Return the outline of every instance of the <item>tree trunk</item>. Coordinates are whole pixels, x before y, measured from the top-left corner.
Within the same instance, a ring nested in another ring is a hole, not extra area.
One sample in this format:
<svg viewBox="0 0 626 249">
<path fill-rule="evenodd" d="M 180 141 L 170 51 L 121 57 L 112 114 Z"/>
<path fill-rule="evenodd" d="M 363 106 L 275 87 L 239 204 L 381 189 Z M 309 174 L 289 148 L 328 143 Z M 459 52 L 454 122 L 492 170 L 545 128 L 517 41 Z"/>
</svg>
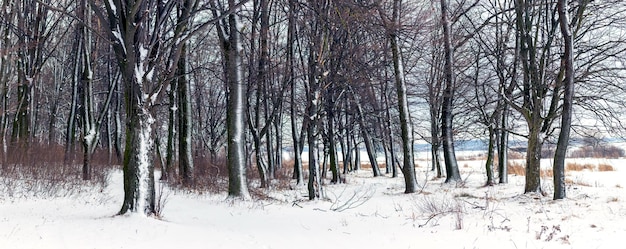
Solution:
<svg viewBox="0 0 626 249">
<path fill-rule="evenodd" d="M 293 143 L 294 165 L 293 179 L 296 179 L 297 186 L 303 184 L 303 171 L 301 155 L 302 149 L 299 133 L 304 133 L 302 130 L 298 133 L 297 125 L 296 84 L 296 80 L 294 68 L 295 66 L 295 56 L 294 58 L 295 50 L 294 45 L 296 38 L 296 0 L 289 0 L 288 26 L 287 49 L 286 62 L 287 60 L 288 79 L 290 82 L 290 114 L 291 134 Z"/>
<path fill-rule="evenodd" d="M 162 166 L 161 178 L 159 179 L 164 181 L 168 180 L 170 172 L 175 173 L 173 167 L 175 159 L 175 138 L 177 134 L 177 121 L 179 116 L 177 113 L 179 106 L 177 95 L 178 91 L 178 80 L 173 80 L 171 84 L 168 93 L 169 104 L 168 115 L 168 119 L 167 140 L 165 156 L 165 162 Z"/>
<path fill-rule="evenodd" d="M 455 85 L 453 67 L 453 49 L 451 43 L 451 38 L 450 23 L 448 19 L 448 4 L 446 0 L 441 0 L 442 21 L 444 40 L 445 66 L 444 65 L 445 85 L 442 106 L 442 129 L 441 127 L 445 167 L 446 165 L 446 183 L 457 182 L 461 181 L 460 175 L 455 153 L 454 144 L 453 121 L 453 108 Z"/>
<path fill-rule="evenodd" d="M 378 164 L 376 160 L 376 153 L 373 144 L 373 139 L 370 135 L 365 122 L 365 116 L 362 109 L 361 104 L 356 98 L 353 98 L 355 104 L 357 108 L 358 119 L 361 133 L 364 143 L 368 156 L 369 161 L 372 168 L 374 178 L 382 175 L 379 168 Z M 356 92 L 352 91 L 352 94 L 356 94 Z"/>
<path fill-rule="evenodd" d="M 314 50 L 316 46 L 310 46 L 309 63 L 309 88 L 310 92 L 307 96 L 308 100 L 307 99 L 308 106 L 306 116 L 308 120 L 307 131 L 307 135 L 309 154 L 309 169 L 308 190 L 309 200 L 317 199 L 321 197 L 321 178 L 318 160 L 318 140 L 319 104 L 321 100 L 321 96 L 319 88 L 319 83 L 317 77 L 317 62 Z"/>
<path fill-rule="evenodd" d="M 525 178 L 525 189 L 524 193 L 537 193 L 542 194 L 540 172 L 541 150 L 542 152 L 543 139 L 540 133 L 540 125 L 537 124 L 533 127 L 531 127 L 528 139 L 528 143 L 526 159 Z"/>
<path fill-rule="evenodd" d="M 396 88 L 397 92 L 401 131 L 403 158 L 403 163 L 402 170 L 405 182 L 405 193 L 413 193 L 417 191 L 417 183 L 414 162 L 413 134 L 408 103 L 407 90 L 404 74 L 404 68 L 396 30 L 395 29 L 388 36 L 391 46 Z M 400 6 L 402 1 L 398 0 L 394 0 L 393 16 L 394 20 L 394 24 L 399 24 Z"/>
<path fill-rule="evenodd" d="M 358 144 L 356 135 L 354 136 L 352 136 L 353 142 L 354 147 L 353 148 L 355 154 L 354 157 L 354 166 L 353 170 L 356 171 L 360 170 L 361 168 L 361 158 L 360 149 Z"/>
<path fill-rule="evenodd" d="M 250 199 L 246 178 L 246 172 L 245 135 L 245 105 L 244 101 L 245 85 L 243 81 L 241 58 L 241 54 L 243 49 L 240 38 L 237 16 L 236 14 L 228 14 L 228 28 L 230 32 L 227 40 L 222 39 L 226 58 L 226 76 L 228 87 L 227 112 L 227 152 L 227 161 L 229 172 L 229 182 L 228 193 L 229 197 L 234 197 L 246 199 Z M 228 5 L 232 11 L 237 5 L 234 0 L 229 0 Z"/>
<path fill-rule="evenodd" d="M 508 135 L 507 126 L 508 110 L 507 105 L 505 102 L 503 105 L 503 109 L 501 114 L 500 131 L 498 132 L 499 136 L 498 149 L 498 161 L 499 183 L 504 184 L 508 183 Z"/>
<path fill-rule="evenodd" d="M 144 104 L 139 98 L 138 101 L 132 101 L 132 113 L 129 114 L 130 121 L 127 126 L 126 139 L 123 168 L 124 176 L 124 187 L 125 197 L 119 214 L 124 214 L 128 212 L 140 213 L 148 215 L 155 214 L 155 189 L 153 155 L 154 155 L 153 136 L 153 126 L 154 120 Z"/>
<path fill-rule="evenodd" d="M 83 47 L 80 43 L 82 35 L 82 31 L 78 28 L 76 31 L 76 39 L 73 45 L 73 50 L 75 54 L 74 64 L 72 65 L 72 69 L 71 92 L 72 90 L 71 97 L 70 108 L 67 120 L 66 134 L 65 141 L 65 155 L 64 160 L 66 164 L 72 163 L 74 159 L 74 149 L 76 133 L 76 127 L 77 115 L 79 103 L 79 94 L 80 72 L 80 64 L 82 53 L 81 51 Z"/>
<path fill-rule="evenodd" d="M 487 180 L 485 184 L 487 186 L 493 186 L 495 183 L 493 167 L 495 154 L 495 149 L 497 141 L 496 138 L 496 131 L 492 124 L 488 129 L 489 137 L 488 149 L 487 153 L 487 157 L 485 165 Z"/>
<path fill-rule="evenodd" d="M 194 168 L 192 150 L 191 121 L 191 97 L 190 91 L 191 91 L 189 82 L 186 77 L 187 71 L 187 44 L 182 44 L 181 55 L 178 62 L 178 85 L 178 96 L 180 111 L 178 112 L 179 116 L 178 120 L 179 122 L 179 146 L 178 150 L 179 156 L 179 177 L 181 178 L 183 186 L 192 186 L 194 183 L 194 176 L 193 178 Z"/>
<path fill-rule="evenodd" d="M 565 76 L 563 82 L 564 91 L 563 100 L 560 132 L 554 158 L 553 170 L 554 192 L 553 200 L 563 199 L 566 197 L 565 174 L 565 159 L 567 155 L 567 150 L 569 142 L 572 117 L 572 106 L 574 91 L 574 69 L 573 36 L 569 21 L 567 1 L 563 0 L 558 0 L 557 5 L 560 23 L 560 28 L 564 43 L 563 65 L 565 66 Z"/>
<path fill-rule="evenodd" d="M 332 104 L 332 96 L 327 96 L 327 108 L 326 106 L 327 117 L 328 149 L 330 163 L 329 161 L 329 167 L 332 173 L 331 183 L 339 183 L 340 177 L 340 173 L 338 168 L 337 151 L 335 139 L 334 121 L 335 117 L 331 106 Z"/>
</svg>

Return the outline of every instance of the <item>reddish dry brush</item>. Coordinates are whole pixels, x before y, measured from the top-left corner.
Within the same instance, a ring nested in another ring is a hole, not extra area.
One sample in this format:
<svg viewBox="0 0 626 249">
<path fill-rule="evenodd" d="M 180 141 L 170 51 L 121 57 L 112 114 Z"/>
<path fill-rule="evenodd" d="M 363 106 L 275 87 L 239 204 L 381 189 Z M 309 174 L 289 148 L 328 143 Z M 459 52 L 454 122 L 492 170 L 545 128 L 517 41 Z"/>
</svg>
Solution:
<svg viewBox="0 0 626 249">
<path fill-rule="evenodd" d="M 116 167 L 108 163 L 108 156 L 102 156 L 103 153 L 108 154 L 102 150 L 95 151 L 98 156 L 93 158 L 91 162 L 92 172 L 92 180 L 88 181 L 82 180 L 82 154 L 79 150 L 69 155 L 66 161 L 65 149 L 62 145 L 52 144 L 31 143 L 27 147 L 26 145 L 8 147 L 8 153 L 2 157 L 2 165 L 0 169 L 0 178 L 2 186 L 2 193 L 11 197 L 50 197 L 69 196 L 73 194 L 95 188 L 101 191 L 108 184 L 109 171 Z M 107 157 L 106 163 L 100 159 Z"/>
</svg>

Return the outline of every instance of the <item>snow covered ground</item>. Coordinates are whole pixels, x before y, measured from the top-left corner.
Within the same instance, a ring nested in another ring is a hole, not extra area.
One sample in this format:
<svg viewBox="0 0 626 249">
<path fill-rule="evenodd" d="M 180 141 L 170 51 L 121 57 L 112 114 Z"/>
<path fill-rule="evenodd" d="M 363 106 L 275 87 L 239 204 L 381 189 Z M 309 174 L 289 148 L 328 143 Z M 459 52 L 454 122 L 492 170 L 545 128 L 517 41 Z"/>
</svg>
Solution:
<svg viewBox="0 0 626 249">
<path fill-rule="evenodd" d="M 112 172 L 109 186 L 101 190 L 95 190 L 50 199 L 38 198 L 8 197 L 0 192 L 0 248 L 242 248 L 528 248 L 623 248 L 626 236 L 626 160 L 578 159 L 579 163 L 610 164 L 617 170 L 610 172 L 584 171 L 567 173 L 571 183 L 568 189 L 569 199 L 553 202 L 550 196 L 546 197 L 519 194 L 523 191 L 523 177 L 510 175 L 510 184 L 484 187 L 483 161 L 463 161 L 459 164 L 466 182 L 465 186 L 455 187 L 442 184 L 442 179 L 433 179 L 431 172 L 426 171 L 427 162 L 422 162 L 417 170 L 422 192 L 414 194 L 403 194 L 403 178 L 371 177 L 371 172 L 365 170 L 347 176 L 347 184 L 324 186 L 325 199 L 311 202 L 305 199 L 306 187 L 285 191 L 268 190 L 269 198 L 247 202 L 227 200 L 225 195 L 198 195 L 165 189 L 167 199 L 161 220 L 138 215 L 114 216 L 120 207 L 123 195 L 121 172 Z M 551 193 L 551 179 L 544 179 L 544 189 Z"/>
</svg>

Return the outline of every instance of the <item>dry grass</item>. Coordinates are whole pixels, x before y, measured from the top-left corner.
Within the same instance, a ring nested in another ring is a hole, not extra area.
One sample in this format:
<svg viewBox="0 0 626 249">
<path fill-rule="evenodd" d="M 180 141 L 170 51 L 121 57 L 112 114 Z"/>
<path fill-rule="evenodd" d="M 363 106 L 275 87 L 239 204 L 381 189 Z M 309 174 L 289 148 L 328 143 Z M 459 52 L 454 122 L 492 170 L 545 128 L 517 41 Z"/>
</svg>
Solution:
<svg viewBox="0 0 626 249">
<path fill-rule="evenodd" d="M 525 176 L 525 167 L 523 164 L 516 162 L 509 162 L 507 168 L 509 174 L 517 175 L 521 176 Z M 542 169 L 540 173 L 542 177 L 552 177 L 554 172 L 550 169 Z"/>
<path fill-rule="evenodd" d="M 567 163 L 566 168 L 567 171 L 579 171 L 588 170 L 592 170 L 594 169 L 594 165 L 590 164 L 569 163 Z"/>
<path fill-rule="evenodd" d="M 541 174 L 542 177 L 553 177 L 553 170 L 549 169 L 542 169 L 540 174 Z"/>
<path fill-rule="evenodd" d="M 598 171 L 604 172 L 611 171 L 615 171 L 613 166 L 608 164 L 599 164 L 598 167 Z"/>
<path fill-rule="evenodd" d="M 509 174 L 524 176 L 525 174 L 525 167 L 521 163 L 513 162 L 509 162 L 507 166 L 507 170 Z"/>
<path fill-rule="evenodd" d="M 588 187 L 592 187 L 593 186 L 589 183 L 581 181 L 583 180 L 577 179 L 575 180 L 567 178 L 565 180 L 566 185 L 567 184 L 572 185 L 576 185 Z"/>
</svg>

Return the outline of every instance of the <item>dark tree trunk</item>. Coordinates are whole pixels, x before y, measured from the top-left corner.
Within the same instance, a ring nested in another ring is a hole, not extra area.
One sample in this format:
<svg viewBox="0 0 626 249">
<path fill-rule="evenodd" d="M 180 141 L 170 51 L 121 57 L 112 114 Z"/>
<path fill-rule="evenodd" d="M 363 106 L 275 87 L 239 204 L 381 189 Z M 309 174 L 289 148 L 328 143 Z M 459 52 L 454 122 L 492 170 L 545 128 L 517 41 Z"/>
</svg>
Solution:
<svg viewBox="0 0 626 249">
<path fill-rule="evenodd" d="M 495 153 L 495 149 L 497 141 L 496 138 L 496 131 L 494 127 L 493 126 L 489 126 L 488 130 L 489 134 L 489 141 L 488 146 L 487 157 L 485 165 L 486 174 L 487 176 L 487 180 L 485 184 L 487 186 L 493 186 L 495 183 L 494 172 L 493 168 Z"/>
<path fill-rule="evenodd" d="M 392 25 L 390 33 L 388 30 L 388 37 L 391 48 L 395 83 L 398 100 L 398 107 L 400 119 L 401 136 L 402 140 L 403 162 L 402 170 L 405 182 L 405 193 L 413 193 L 417 191 L 417 183 L 414 162 L 413 134 L 411 122 L 409 106 L 408 107 L 407 87 L 404 75 L 404 66 L 399 43 L 397 35 L 399 31 L 398 29 L 400 22 L 400 16 L 401 0 L 394 0 Z"/>
<path fill-rule="evenodd" d="M 177 121 L 179 116 L 177 112 L 179 109 L 179 102 L 177 97 L 178 89 L 178 80 L 173 80 L 171 84 L 168 93 L 169 104 L 168 115 L 168 124 L 167 137 L 165 161 L 164 165 L 162 165 L 161 180 L 165 181 L 169 179 L 169 173 L 175 173 L 175 169 L 173 169 L 175 158 L 175 145 L 177 130 Z"/>
<path fill-rule="evenodd" d="M 542 194 L 540 172 L 540 168 L 541 154 L 543 142 L 543 138 L 540 133 L 540 125 L 537 124 L 533 127 L 531 127 L 530 132 L 528 139 L 528 144 L 526 157 L 525 178 L 525 189 L 524 193 L 537 193 Z"/>
<path fill-rule="evenodd" d="M 574 65 L 573 42 L 573 36 L 568 15 L 568 10 L 567 1 L 563 0 L 558 0 L 557 5 L 560 23 L 560 28 L 564 43 L 564 49 L 563 62 L 565 74 L 562 84 L 564 89 L 560 132 L 554 158 L 553 170 L 554 190 L 553 200 L 563 199 L 566 197 L 565 174 L 565 159 L 567 155 L 567 150 L 569 142 L 572 117 L 572 108 L 574 92 Z"/>
<path fill-rule="evenodd" d="M 194 168 L 192 151 L 191 118 L 191 103 L 190 84 L 186 77 L 187 71 L 187 45 L 183 43 L 177 69 L 178 91 L 179 108 L 180 108 L 178 121 L 179 123 L 179 146 L 178 150 L 179 156 L 179 176 L 181 179 L 183 186 L 192 186 L 194 183 Z"/>
<path fill-rule="evenodd" d="M 328 123 L 327 121 L 328 143 L 329 163 L 329 167 L 332 173 L 331 183 L 339 183 L 340 177 L 340 173 L 338 168 L 337 151 L 335 140 L 334 121 L 334 112 L 327 107 L 327 115 Z M 333 98 L 330 96 L 326 96 L 330 99 Z"/>
<path fill-rule="evenodd" d="M 498 161 L 499 183 L 504 184 L 508 183 L 508 133 L 507 128 L 508 109 L 506 103 L 503 105 L 503 109 L 501 115 L 500 129 L 498 133 L 499 134 L 498 139 L 499 137 L 498 148 Z"/>
<path fill-rule="evenodd" d="M 454 144 L 453 121 L 453 108 L 455 85 L 453 67 L 453 49 L 451 43 L 451 38 L 450 23 L 448 19 L 448 4 L 446 0 L 441 0 L 442 20 L 444 39 L 444 43 L 445 63 L 444 67 L 445 83 L 442 106 L 442 129 L 441 127 L 444 158 L 446 169 L 446 183 L 457 182 L 461 181 L 459 170 L 456 158 Z"/>
</svg>

